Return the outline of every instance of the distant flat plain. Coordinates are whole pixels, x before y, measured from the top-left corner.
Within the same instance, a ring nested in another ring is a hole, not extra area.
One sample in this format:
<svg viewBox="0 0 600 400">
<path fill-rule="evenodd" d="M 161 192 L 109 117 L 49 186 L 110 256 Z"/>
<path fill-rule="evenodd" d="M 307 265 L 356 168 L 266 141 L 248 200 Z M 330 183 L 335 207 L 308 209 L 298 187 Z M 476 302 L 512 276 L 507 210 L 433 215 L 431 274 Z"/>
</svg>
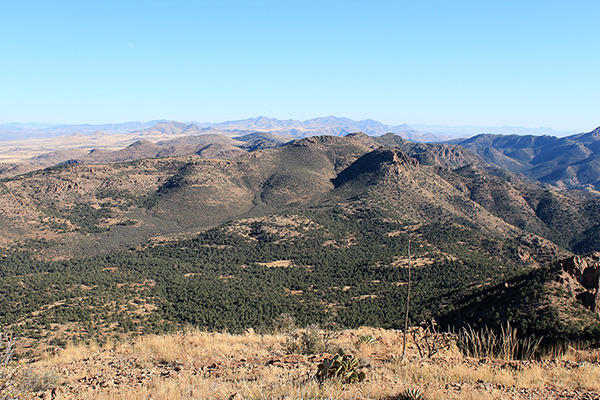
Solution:
<svg viewBox="0 0 600 400">
<path fill-rule="evenodd" d="M 71 150 L 80 150 L 89 151 L 94 149 L 113 150 L 117 150 L 127 146 L 139 139 L 144 139 L 155 143 L 162 140 L 171 139 L 184 135 L 142 135 L 138 132 L 121 134 L 115 133 L 98 132 L 90 134 L 72 134 L 56 136 L 42 137 L 33 137 L 18 139 L 0 140 L 0 163 L 20 163 L 27 162 L 32 158 L 44 154 L 56 151 Z"/>
</svg>

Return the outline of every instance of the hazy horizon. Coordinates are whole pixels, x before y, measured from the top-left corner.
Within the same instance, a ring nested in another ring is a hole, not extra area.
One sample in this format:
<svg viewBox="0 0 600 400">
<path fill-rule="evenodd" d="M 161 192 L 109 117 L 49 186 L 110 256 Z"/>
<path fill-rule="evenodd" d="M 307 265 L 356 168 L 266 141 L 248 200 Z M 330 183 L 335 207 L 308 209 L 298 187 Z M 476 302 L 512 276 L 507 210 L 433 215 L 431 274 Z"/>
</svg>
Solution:
<svg viewBox="0 0 600 400">
<path fill-rule="evenodd" d="M 354 120 L 350 118 L 354 122 L 372 121 L 386 125 L 392 128 L 406 125 L 416 131 L 436 133 L 445 133 L 451 135 L 457 135 L 455 131 L 467 129 L 467 134 L 473 134 L 475 131 L 483 133 L 501 133 L 499 134 L 511 133 L 510 129 L 527 130 L 531 130 L 533 135 L 539 135 L 540 133 L 535 131 L 547 131 L 549 134 L 554 133 L 560 136 L 591 131 L 596 127 L 582 131 L 578 131 L 573 129 L 559 130 L 545 126 L 511 126 L 507 125 L 501 126 L 457 125 L 430 124 L 414 123 L 389 124 L 384 121 L 378 121 L 371 118 L 367 118 L 363 120 Z M 146 121 L 133 120 L 121 121 L 107 121 L 99 123 L 78 123 L 62 122 L 56 123 L 21 121 L 0 122 L 0 126 L 19 126 L 22 130 L 30 129 L 34 131 L 54 128 L 58 128 L 62 126 L 69 127 L 83 125 L 95 126 L 110 125 L 116 125 L 132 123 L 148 124 L 154 122 L 179 122 L 189 124 L 197 124 L 209 126 L 232 122 L 242 121 L 263 118 L 267 118 L 282 121 L 287 121 L 304 122 L 316 119 L 327 118 L 348 118 L 344 116 L 336 116 L 332 115 L 315 117 L 304 120 L 297 120 L 290 118 L 276 118 L 263 115 L 245 118 L 237 120 L 217 121 L 199 121 L 195 120 L 185 121 L 179 121 L 171 119 L 159 118 Z M 480 130 L 490 129 L 492 132 L 484 132 Z M 21 126 L 32 126 L 26 129 Z M 523 132 L 515 132 L 519 135 Z"/>
<path fill-rule="evenodd" d="M 581 0 L 569 2 L 508 1 L 496 2 L 466 1 L 293 1 L 124 1 L 89 2 L 40 0 L 34 3 L 3 1 L 3 22 L 0 32 L 5 39 L 0 57 L 0 76 L 4 77 L 0 94 L 0 121 L 17 121 L 76 124 L 102 124 L 108 121 L 151 121 L 165 116 L 178 121 L 232 121 L 259 114 L 279 119 L 309 120 L 317 115 L 339 115 L 355 120 L 372 119 L 391 125 L 412 124 L 456 126 L 492 126 L 548 127 L 557 131 L 584 132 L 600 125 L 598 118 L 600 82 L 597 78 L 600 36 L 595 28 L 600 2 Z"/>
</svg>

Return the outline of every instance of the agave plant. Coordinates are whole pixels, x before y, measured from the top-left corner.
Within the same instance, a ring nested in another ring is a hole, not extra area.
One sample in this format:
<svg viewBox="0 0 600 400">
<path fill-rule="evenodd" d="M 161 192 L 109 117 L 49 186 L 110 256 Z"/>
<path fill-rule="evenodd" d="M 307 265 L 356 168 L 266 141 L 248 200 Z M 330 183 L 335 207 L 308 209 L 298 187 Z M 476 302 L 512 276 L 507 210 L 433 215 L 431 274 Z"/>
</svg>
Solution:
<svg viewBox="0 0 600 400">
<path fill-rule="evenodd" d="M 369 334 L 361 334 L 363 335 L 359 335 L 357 340 L 359 344 L 360 343 L 363 343 L 371 345 L 376 343 L 377 341 L 377 339 L 371 335 Z"/>
</svg>

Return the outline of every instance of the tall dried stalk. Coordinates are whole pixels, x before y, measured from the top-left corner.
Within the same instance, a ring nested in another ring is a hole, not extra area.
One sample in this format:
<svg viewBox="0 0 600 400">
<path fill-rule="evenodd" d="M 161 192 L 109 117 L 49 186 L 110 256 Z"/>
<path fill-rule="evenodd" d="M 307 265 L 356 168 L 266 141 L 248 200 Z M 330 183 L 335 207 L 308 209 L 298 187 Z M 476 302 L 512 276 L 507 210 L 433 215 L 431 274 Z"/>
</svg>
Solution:
<svg viewBox="0 0 600 400">
<path fill-rule="evenodd" d="M 14 352 L 14 339 L 11 331 L 4 332 L 0 331 L 0 364 L 8 364 L 12 359 Z"/>
<path fill-rule="evenodd" d="M 410 292 L 411 286 L 411 257 L 410 246 L 411 242 L 409 239 L 408 246 L 408 273 L 407 294 L 406 307 L 405 320 L 405 324 L 403 336 L 403 348 L 402 353 L 401 360 L 404 360 L 407 340 L 408 325 L 409 319 Z"/>
</svg>

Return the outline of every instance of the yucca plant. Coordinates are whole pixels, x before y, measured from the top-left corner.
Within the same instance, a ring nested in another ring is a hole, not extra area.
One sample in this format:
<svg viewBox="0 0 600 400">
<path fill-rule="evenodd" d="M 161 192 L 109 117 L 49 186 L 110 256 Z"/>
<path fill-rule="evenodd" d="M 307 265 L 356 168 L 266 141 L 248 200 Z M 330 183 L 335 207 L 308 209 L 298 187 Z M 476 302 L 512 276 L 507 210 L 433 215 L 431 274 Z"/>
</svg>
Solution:
<svg viewBox="0 0 600 400">
<path fill-rule="evenodd" d="M 316 377 L 319 381 L 323 381 L 326 379 L 336 379 L 343 383 L 351 383 L 360 382 L 365 379 L 365 372 L 356 370 L 359 364 L 359 360 L 351 355 L 347 354 L 341 349 L 340 349 L 337 355 L 323 361 L 318 367 Z"/>
</svg>

